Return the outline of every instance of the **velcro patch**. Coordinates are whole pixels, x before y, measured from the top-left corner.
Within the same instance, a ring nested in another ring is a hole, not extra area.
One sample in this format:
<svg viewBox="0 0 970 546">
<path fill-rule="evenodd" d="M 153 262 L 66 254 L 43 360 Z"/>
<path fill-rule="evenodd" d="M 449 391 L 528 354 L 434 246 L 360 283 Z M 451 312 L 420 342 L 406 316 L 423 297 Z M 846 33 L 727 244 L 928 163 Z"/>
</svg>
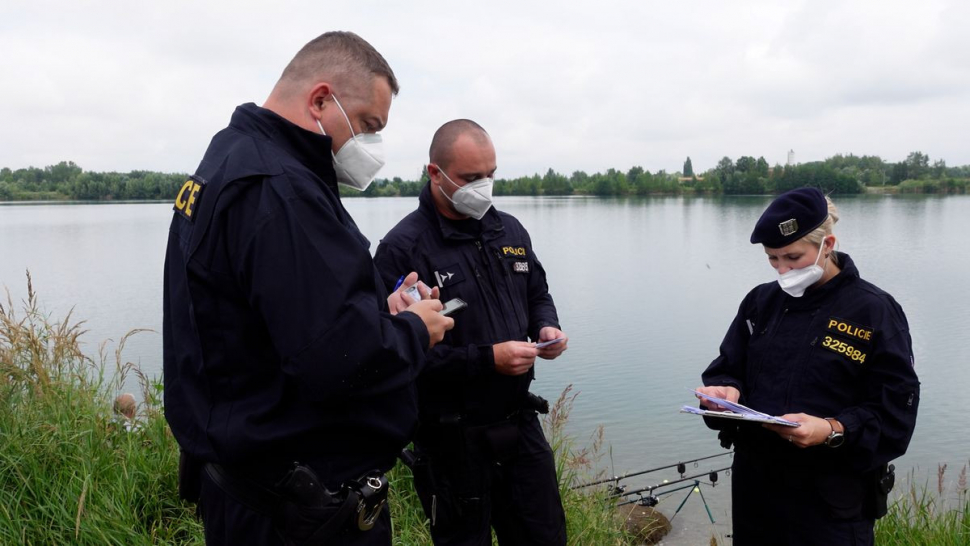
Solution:
<svg viewBox="0 0 970 546">
<path fill-rule="evenodd" d="M 827 331 L 851 338 L 854 341 L 860 342 L 867 345 L 871 342 L 875 331 L 869 327 L 860 326 L 841 318 L 835 317 L 829 317 L 826 323 L 826 329 Z"/>
<path fill-rule="evenodd" d="M 194 222 L 194 213 L 201 199 L 201 195 L 206 185 L 206 181 L 200 177 L 193 175 L 185 182 L 177 193 L 173 209 L 184 218 L 191 222 Z"/>
<path fill-rule="evenodd" d="M 456 264 L 436 270 L 434 273 L 435 279 L 439 288 L 443 288 L 447 286 L 451 286 L 465 280 L 460 267 L 456 262 Z"/>
<path fill-rule="evenodd" d="M 518 257 L 525 258 L 527 255 L 527 249 L 523 246 L 502 246 L 501 250 L 503 257 Z"/>
<path fill-rule="evenodd" d="M 865 363 L 868 354 L 855 347 L 849 342 L 844 341 L 832 336 L 826 335 L 823 336 L 822 347 L 844 356 L 851 361 L 861 365 Z"/>
<path fill-rule="evenodd" d="M 513 271 L 516 273 L 529 273 L 529 266 L 528 262 L 517 262 L 519 261 L 513 263 Z"/>
</svg>

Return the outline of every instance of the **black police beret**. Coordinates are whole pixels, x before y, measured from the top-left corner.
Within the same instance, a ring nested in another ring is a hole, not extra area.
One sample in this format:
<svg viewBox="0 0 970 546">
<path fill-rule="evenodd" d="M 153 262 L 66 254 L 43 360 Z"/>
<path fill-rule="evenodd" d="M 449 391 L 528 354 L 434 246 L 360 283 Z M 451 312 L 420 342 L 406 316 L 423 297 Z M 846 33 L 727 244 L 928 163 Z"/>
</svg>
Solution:
<svg viewBox="0 0 970 546">
<path fill-rule="evenodd" d="M 786 246 L 809 234 L 823 223 L 828 216 L 828 206 L 824 195 L 818 188 L 801 188 L 779 195 L 767 208 L 758 221 L 749 239 L 752 244 L 760 243 L 769 248 L 778 248 Z"/>
</svg>

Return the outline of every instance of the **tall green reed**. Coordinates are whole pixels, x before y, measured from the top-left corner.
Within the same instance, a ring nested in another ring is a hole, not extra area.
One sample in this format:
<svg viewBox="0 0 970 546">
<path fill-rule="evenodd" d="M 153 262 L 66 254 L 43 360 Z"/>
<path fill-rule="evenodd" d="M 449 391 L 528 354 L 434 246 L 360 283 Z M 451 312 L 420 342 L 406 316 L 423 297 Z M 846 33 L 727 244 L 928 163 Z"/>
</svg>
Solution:
<svg viewBox="0 0 970 546">
<path fill-rule="evenodd" d="M 963 465 L 954 486 L 947 483 L 947 464 L 940 464 L 937 471 L 936 488 L 931 488 L 928 483 L 917 485 L 914 481 L 915 472 L 910 473 L 909 488 L 898 492 L 885 517 L 877 521 L 875 529 L 877 544 L 891 546 L 916 545 L 965 546 L 970 544 L 970 496 L 967 485 L 967 465 Z"/>
<path fill-rule="evenodd" d="M 105 344 L 101 344 L 98 361 L 85 356 L 80 347 L 83 322 L 72 322 L 70 313 L 58 322 L 42 312 L 28 272 L 28 293 L 19 313 L 8 292 L 6 305 L 0 304 L 0 544 L 125 544 L 202 543 L 201 527 L 192 508 L 180 502 L 177 495 L 178 448 L 161 413 L 161 385 L 142 376 L 135 366 L 121 358 L 126 340 L 139 331 L 131 331 L 118 341 L 111 370 Z M 112 400 L 130 372 L 136 373 L 143 392 L 137 427 L 130 432 L 112 411 Z"/>
</svg>

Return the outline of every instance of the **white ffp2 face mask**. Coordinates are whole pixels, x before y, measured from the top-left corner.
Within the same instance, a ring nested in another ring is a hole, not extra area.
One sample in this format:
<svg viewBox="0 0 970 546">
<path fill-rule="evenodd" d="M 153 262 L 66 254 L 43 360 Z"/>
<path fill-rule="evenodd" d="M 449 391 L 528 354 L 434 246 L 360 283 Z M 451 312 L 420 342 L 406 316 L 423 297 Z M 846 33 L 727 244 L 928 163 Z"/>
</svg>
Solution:
<svg viewBox="0 0 970 546">
<path fill-rule="evenodd" d="M 438 166 L 439 172 L 453 185 L 458 188 L 450 198 L 439 185 L 440 192 L 454 205 L 456 211 L 480 221 L 492 205 L 493 178 L 484 178 L 459 186 Z"/>
<path fill-rule="evenodd" d="M 813 265 L 798 269 L 792 269 L 785 273 L 780 275 L 777 281 L 781 289 L 793 297 L 798 298 L 802 297 L 807 289 L 813 285 L 821 279 L 824 273 L 823 267 L 818 265 L 822 255 L 822 250 L 824 246 L 824 238 L 823 238 L 816 261 Z"/>
<path fill-rule="evenodd" d="M 347 122 L 353 137 L 347 140 L 335 155 L 331 150 L 338 183 L 354 189 L 362 191 L 367 188 L 385 163 L 383 150 L 382 137 L 377 134 L 368 133 L 356 134 L 346 113 L 334 95 L 335 102 Z M 322 134 L 326 135 L 320 120 L 315 120 Z"/>
</svg>

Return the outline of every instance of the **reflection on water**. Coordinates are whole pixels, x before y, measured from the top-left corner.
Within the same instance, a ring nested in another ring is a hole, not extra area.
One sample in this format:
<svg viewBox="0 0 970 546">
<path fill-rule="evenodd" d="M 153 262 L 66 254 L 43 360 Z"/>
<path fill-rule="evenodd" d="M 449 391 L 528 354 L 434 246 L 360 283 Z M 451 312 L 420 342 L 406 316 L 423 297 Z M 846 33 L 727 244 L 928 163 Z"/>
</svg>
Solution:
<svg viewBox="0 0 970 546">
<path fill-rule="evenodd" d="M 603 424 L 612 449 L 602 463 L 621 473 L 719 452 L 715 437 L 697 418 L 676 413 L 681 404 L 692 402 L 687 389 L 698 385 L 700 373 L 716 354 L 718 345 L 743 296 L 754 285 L 774 278 L 761 249 L 748 243 L 751 228 L 769 199 L 765 197 L 633 198 L 497 198 L 498 207 L 517 216 L 530 232 L 536 252 L 549 274 L 549 282 L 571 349 L 557 361 L 537 363 L 536 392 L 553 399 L 570 383 L 580 392 L 572 416 L 571 429 L 583 439 Z M 894 295 L 908 315 L 923 389 L 919 424 L 909 453 L 896 466 L 934 471 L 939 461 L 959 469 L 970 456 L 970 437 L 951 425 L 964 419 L 959 402 L 970 382 L 966 333 L 970 326 L 967 236 L 970 231 L 970 197 L 868 196 L 836 199 L 843 217 L 836 227 L 841 249 L 854 257 L 863 277 Z M 161 330 L 161 275 L 171 204 L 125 204 L 121 205 L 0 205 L 0 280 L 17 299 L 25 295 L 24 270 L 29 267 L 43 302 L 56 317 L 77 305 L 76 316 L 87 319 L 89 350 L 96 352 L 96 342 L 140 326 Z M 416 199 L 346 200 L 346 205 L 375 248 L 382 235 L 416 206 Z M 160 373 L 161 335 L 143 334 L 130 341 L 128 355 L 150 372 Z M 706 493 L 718 519 L 726 521 L 727 487 Z M 699 523 L 707 519 L 698 499 L 689 501 L 683 518 Z M 653 483 L 647 477 L 633 485 Z"/>
</svg>

